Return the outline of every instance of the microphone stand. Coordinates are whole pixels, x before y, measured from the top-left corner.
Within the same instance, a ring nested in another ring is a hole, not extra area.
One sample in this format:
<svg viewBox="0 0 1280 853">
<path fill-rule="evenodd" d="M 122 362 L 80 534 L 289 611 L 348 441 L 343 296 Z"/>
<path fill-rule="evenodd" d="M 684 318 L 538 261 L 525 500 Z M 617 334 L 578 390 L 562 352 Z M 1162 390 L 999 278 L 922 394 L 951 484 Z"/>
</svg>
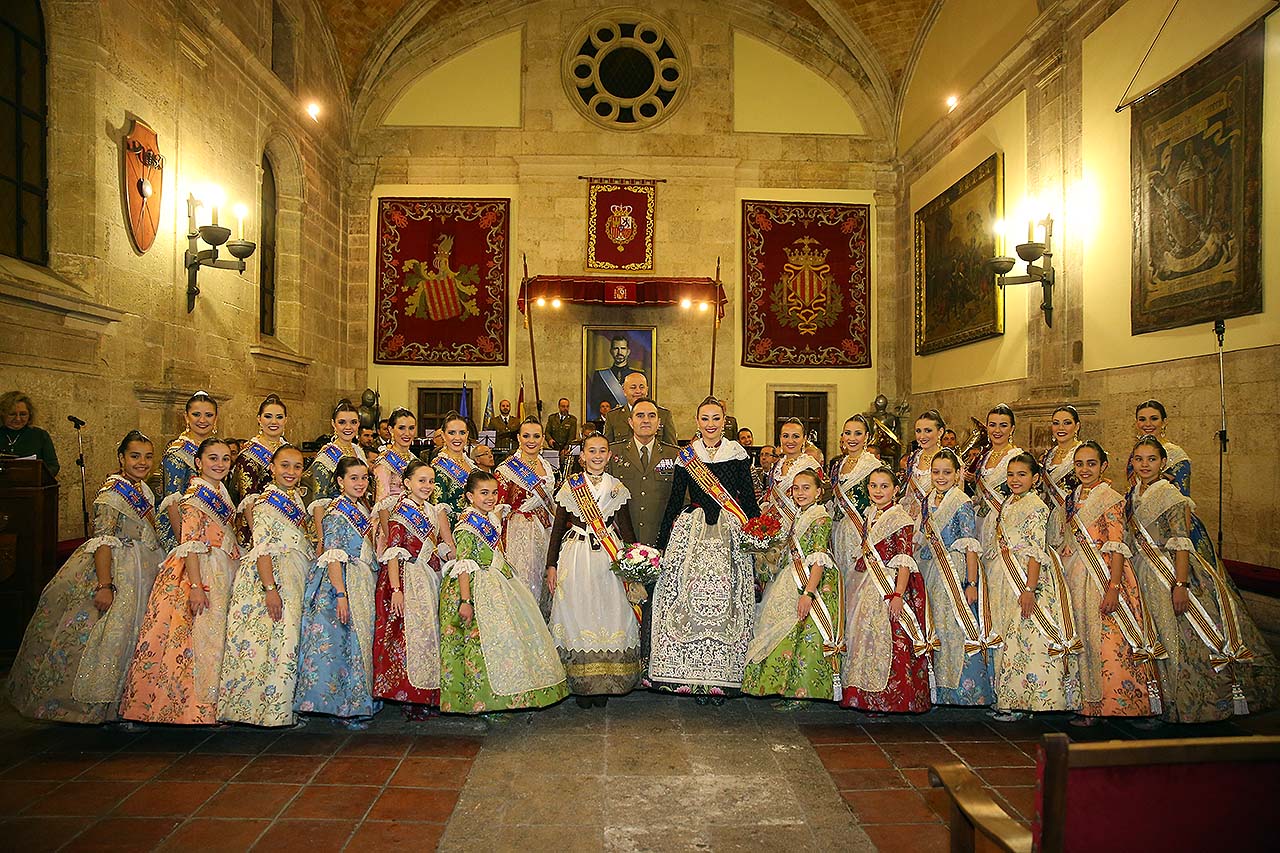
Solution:
<svg viewBox="0 0 1280 853">
<path fill-rule="evenodd" d="M 1214 328 L 1217 338 L 1217 350 L 1219 366 L 1221 427 L 1217 434 L 1219 441 L 1218 525 L 1217 538 L 1217 547 L 1219 559 L 1225 559 L 1223 552 L 1223 498 L 1225 457 L 1228 447 L 1227 414 L 1225 394 L 1224 356 L 1225 320 L 1220 319 L 1214 322 Z"/>
<path fill-rule="evenodd" d="M 70 418 L 77 438 L 78 452 L 76 463 L 80 470 L 82 514 L 83 533 L 85 538 L 89 538 L 90 531 L 89 516 L 87 506 L 86 467 L 83 447 L 82 432 L 84 422 L 72 416 Z"/>
</svg>

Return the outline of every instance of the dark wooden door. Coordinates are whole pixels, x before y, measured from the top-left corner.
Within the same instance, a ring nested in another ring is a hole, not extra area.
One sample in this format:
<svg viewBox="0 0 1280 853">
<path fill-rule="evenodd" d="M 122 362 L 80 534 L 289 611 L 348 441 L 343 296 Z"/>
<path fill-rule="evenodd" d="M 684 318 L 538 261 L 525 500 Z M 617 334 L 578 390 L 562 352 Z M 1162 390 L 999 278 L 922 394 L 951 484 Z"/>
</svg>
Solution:
<svg viewBox="0 0 1280 853">
<path fill-rule="evenodd" d="M 775 418 L 772 439 L 776 444 L 782 422 L 792 417 L 797 418 L 804 424 L 805 433 L 823 453 L 826 458 L 830 458 L 827 446 L 827 428 L 828 396 L 827 392 L 778 391 L 774 393 L 774 406 Z"/>
</svg>

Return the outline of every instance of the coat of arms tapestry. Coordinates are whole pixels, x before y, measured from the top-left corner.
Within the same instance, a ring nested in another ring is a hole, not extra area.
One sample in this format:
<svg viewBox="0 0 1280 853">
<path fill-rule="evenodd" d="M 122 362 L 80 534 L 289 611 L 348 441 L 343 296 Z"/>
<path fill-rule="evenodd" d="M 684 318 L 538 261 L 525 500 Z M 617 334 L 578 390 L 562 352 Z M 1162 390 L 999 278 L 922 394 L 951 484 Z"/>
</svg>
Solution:
<svg viewBox="0 0 1280 853">
<path fill-rule="evenodd" d="M 751 367 L 843 367 L 864 368 L 870 366 L 870 261 L 869 242 L 870 208 L 867 204 L 793 203 L 743 200 L 743 365 Z"/>
<path fill-rule="evenodd" d="M 655 181 L 607 178 L 588 178 L 588 224 L 586 269 L 591 270 L 622 270 L 645 271 L 654 269 Z"/>
<path fill-rule="evenodd" d="M 381 198 L 377 218 L 375 363 L 431 365 L 507 365 L 508 266 L 510 199 Z"/>
</svg>

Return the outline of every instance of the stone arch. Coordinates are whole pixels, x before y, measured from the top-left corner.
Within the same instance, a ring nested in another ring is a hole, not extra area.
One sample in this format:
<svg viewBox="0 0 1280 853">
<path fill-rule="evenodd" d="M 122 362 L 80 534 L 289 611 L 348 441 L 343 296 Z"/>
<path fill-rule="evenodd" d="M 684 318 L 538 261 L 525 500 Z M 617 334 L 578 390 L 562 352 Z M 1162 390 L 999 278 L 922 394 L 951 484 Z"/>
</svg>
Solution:
<svg viewBox="0 0 1280 853">
<path fill-rule="evenodd" d="M 276 320 L 274 337 L 264 338 L 295 352 L 300 351 L 302 336 L 302 291 L 301 270 L 302 244 L 301 229 L 304 211 L 305 189 L 304 163 L 298 143 L 289 130 L 281 127 L 273 127 L 268 130 L 265 143 L 261 146 L 262 157 L 270 161 L 276 185 Z M 257 168 L 257 191 L 260 199 L 263 176 L 261 159 Z"/>
</svg>

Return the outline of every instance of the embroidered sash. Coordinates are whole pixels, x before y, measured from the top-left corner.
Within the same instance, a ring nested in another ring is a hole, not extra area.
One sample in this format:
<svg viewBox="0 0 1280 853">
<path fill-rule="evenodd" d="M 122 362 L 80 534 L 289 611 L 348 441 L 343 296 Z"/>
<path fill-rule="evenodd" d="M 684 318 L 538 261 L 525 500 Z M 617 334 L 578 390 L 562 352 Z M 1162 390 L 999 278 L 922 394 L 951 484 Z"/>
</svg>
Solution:
<svg viewBox="0 0 1280 853">
<path fill-rule="evenodd" d="M 395 450 L 389 450 L 380 457 L 379 462 L 385 462 L 390 469 L 398 476 L 402 477 L 409 464 L 410 460 L 401 456 Z M 463 481 L 465 483 L 465 475 Z"/>
<path fill-rule="evenodd" d="M 392 512 L 391 517 L 400 521 L 425 545 L 430 543 L 438 536 L 438 532 L 428 515 L 407 499 L 402 499 L 396 506 Z"/>
<path fill-rule="evenodd" d="M 487 518 L 478 512 L 471 509 L 459 522 L 457 526 L 468 530 L 483 540 L 493 551 L 495 555 L 495 565 L 499 559 L 505 562 L 505 558 L 500 547 L 501 534 L 498 528 Z"/>
<path fill-rule="evenodd" d="M 940 647 L 940 642 L 932 628 L 931 619 L 926 598 L 925 617 L 925 626 L 921 625 L 913 609 L 904 600 L 904 606 L 901 614 L 897 620 L 912 642 L 912 654 L 918 657 Z M 883 596 L 887 597 L 896 591 L 896 571 L 892 578 L 877 549 L 868 541 L 870 537 L 862 536 L 861 541 L 864 560 L 869 574 L 873 577 Z"/>
<path fill-rule="evenodd" d="M 242 449 L 241 456 L 245 457 L 248 463 L 256 464 L 260 468 L 266 471 L 270 466 L 273 452 L 255 438 L 254 438 Z"/>
<path fill-rule="evenodd" d="M 834 618 L 820 593 L 813 598 L 808 616 L 818 631 L 823 643 L 823 655 L 833 667 L 833 696 L 839 696 L 841 692 L 839 655 L 847 650 L 843 636 L 844 626 L 844 589 L 842 572 L 836 570 L 834 574 L 837 586 L 838 612 Z M 804 565 L 804 555 L 795 536 L 794 527 L 788 539 L 793 571 L 792 576 L 802 596 L 807 585 L 808 575 Z"/>
<path fill-rule="evenodd" d="M 441 454 L 434 461 L 434 465 L 452 479 L 460 486 L 465 486 L 470 472 L 462 467 L 461 465 L 448 456 Z"/>
<path fill-rule="evenodd" d="M 707 464 L 697 456 L 692 442 L 679 453 L 678 460 L 684 466 L 698 486 L 715 500 L 722 510 L 736 518 L 740 524 L 745 525 L 747 521 L 747 516 L 734 497 L 730 494 Z"/>
<path fill-rule="evenodd" d="M 113 478 L 108 489 L 121 496 L 140 519 L 149 525 L 153 531 L 157 529 L 153 503 L 145 497 L 140 489 L 125 478 L 117 476 Z"/>
<path fill-rule="evenodd" d="M 933 523 L 926 498 L 922 503 L 922 516 L 926 541 L 939 568 L 939 572 L 950 599 L 956 620 L 965 636 L 964 647 L 966 657 L 1003 644 L 1003 638 L 998 634 L 984 635 L 982 627 L 971 610 L 951 564 L 948 549 Z M 990 626 L 989 604 L 986 600 L 984 583 L 979 585 L 980 608 L 984 614 L 985 625 Z"/>
<path fill-rule="evenodd" d="M 185 464 L 189 467 L 193 467 L 194 458 L 198 450 L 198 445 L 194 440 L 184 434 L 173 440 L 168 447 L 166 452 L 175 454 L 180 456 Z"/>
<path fill-rule="evenodd" d="M 982 502 L 979 514 L 984 515 L 994 511 L 998 513 L 1002 510 L 1004 502 L 994 490 L 987 486 L 983 473 L 985 466 L 986 456 L 976 467 L 975 484 L 975 492 Z"/>
<path fill-rule="evenodd" d="M 309 517 L 303 508 L 283 491 L 277 488 L 271 488 L 261 499 L 300 529 L 306 537 L 310 535 L 309 524 Z"/>
<path fill-rule="evenodd" d="M 513 479 L 514 483 L 523 487 L 525 491 L 535 496 L 542 506 L 534 508 L 534 513 L 545 528 L 549 529 L 552 525 L 552 516 L 554 512 L 550 497 L 546 494 L 543 481 L 531 467 L 516 455 L 511 457 L 499 467 L 498 473 Z"/>
<path fill-rule="evenodd" d="M 323 467 L 330 471 L 335 471 L 338 464 L 342 457 L 346 454 L 336 442 L 330 442 L 324 447 L 316 457 L 315 461 L 321 463 Z"/>
<path fill-rule="evenodd" d="M 199 503 L 205 511 L 222 524 L 224 528 L 229 525 L 235 510 L 218 492 L 208 485 L 202 482 L 191 487 L 189 498 Z"/>
<path fill-rule="evenodd" d="M 603 518 L 597 502 L 584 473 L 578 472 L 569 477 L 568 484 L 582 517 L 589 525 L 593 533 L 609 555 L 611 560 L 616 561 L 623 548 L 606 524 Z"/>
<path fill-rule="evenodd" d="M 374 528 L 368 515 L 358 506 L 345 495 L 330 503 L 326 514 L 340 514 L 349 521 L 362 537 L 372 542 L 372 535 Z"/>
<path fill-rule="evenodd" d="M 1052 572 L 1057 587 L 1061 613 L 1050 615 L 1042 609 L 1037 598 L 1034 603 L 1031 617 L 1040 631 L 1049 641 L 1049 652 L 1051 656 L 1062 656 L 1079 653 L 1082 649 L 1082 643 L 1077 635 L 1064 575 L 1054 553 L 1048 551 L 1049 565 L 1042 566 L 1040 570 Z M 996 523 L 996 539 L 1009 582 L 1013 586 L 1016 600 L 1028 584 L 1028 573 L 1013 556 L 1002 528 L 1002 519 L 998 517 Z"/>
</svg>

